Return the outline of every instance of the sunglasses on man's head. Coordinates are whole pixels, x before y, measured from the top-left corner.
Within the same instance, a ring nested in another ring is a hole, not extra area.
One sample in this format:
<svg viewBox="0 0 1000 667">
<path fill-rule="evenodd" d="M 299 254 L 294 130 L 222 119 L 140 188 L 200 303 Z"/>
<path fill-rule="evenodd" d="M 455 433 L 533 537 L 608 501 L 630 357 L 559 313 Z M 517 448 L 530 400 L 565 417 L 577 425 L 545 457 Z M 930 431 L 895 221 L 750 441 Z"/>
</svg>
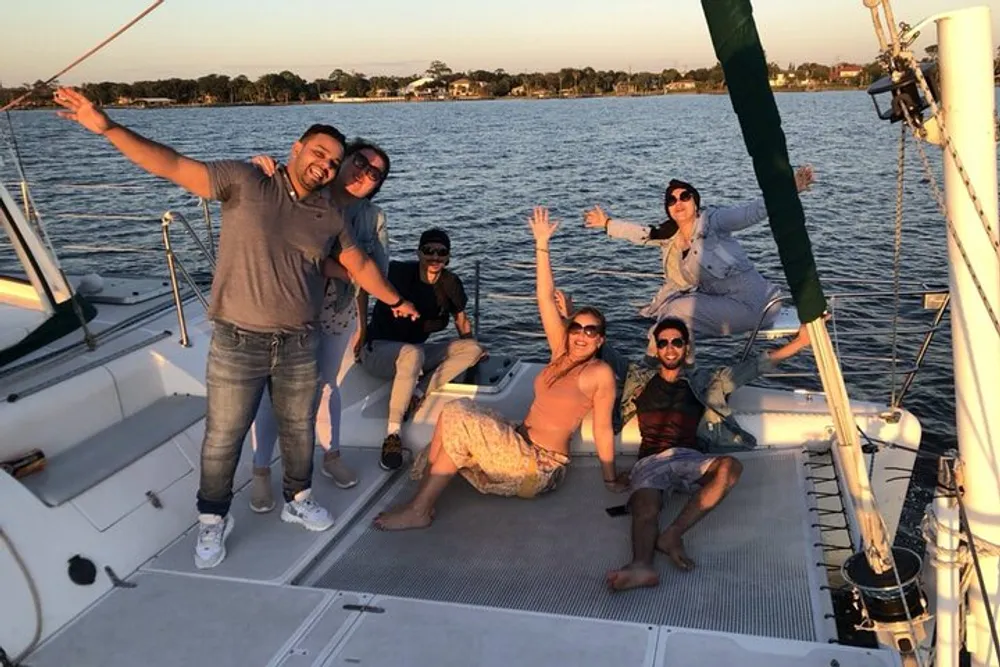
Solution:
<svg viewBox="0 0 1000 667">
<path fill-rule="evenodd" d="M 425 246 L 421 246 L 419 250 L 424 255 L 431 257 L 448 257 L 449 253 L 448 249 L 441 247 Z"/>
<path fill-rule="evenodd" d="M 372 165 L 370 161 L 361 153 L 357 152 L 352 157 L 353 163 L 355 167 L 362 172 L 365 177 L 372 181 L 379 181 L 385 177 L 382 171 Z"/>
<path fill-rule="evenodd" d="M 690 201 L 693 197 L 693 193 L 689 190 L 682 190 L 678 197 L 672 194 L 667 197 L 666 203 L 668 207 L 675 205 L 679 201 L 685 202 Z"/>
<path fill-rule="evenodd" d="M 657 349 L 665 349 L 668 345 L 678 349 L 685 348 L 686 342 L 682 337 L 677 337 L 672 339 L 658 338 L 656 342 Z"/>
<path fill-rule="evenodd" d="M 571 334 L 582 332 L 587 338 L 594 338 L 600 335 L 603 335 L 603 330 L 597 325 L 583 325 L 578 322 L 574 321 L 567 326 L 567 332 Z"/>
</svg>

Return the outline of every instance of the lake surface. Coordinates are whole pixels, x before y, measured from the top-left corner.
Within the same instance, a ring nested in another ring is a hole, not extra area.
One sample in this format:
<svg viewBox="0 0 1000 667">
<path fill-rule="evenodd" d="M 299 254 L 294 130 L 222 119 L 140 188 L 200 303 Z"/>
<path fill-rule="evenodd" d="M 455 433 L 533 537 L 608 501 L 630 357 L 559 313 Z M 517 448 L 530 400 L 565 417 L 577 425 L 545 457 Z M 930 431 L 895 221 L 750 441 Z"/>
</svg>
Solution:
<svg viewBox="0 0 1000 667">
<path fill-rule="evenodd" d="M 582 271 L 557 273 L 557 283 L 572 293 L 578 305 L 593 304 L 606 312 L 614 345 L 635 358 L 641 353 L 647 324 L 635 312 L 660 286 L 657 278 L 592 274 L 587 269 L 659 272 L 659 251 L 611 240 L 582 226 L 582 211 L 598 202 L 617 217 L 655 224 L 663 220 L 662 187 L 673 176 L 697 185 L 704 204 L 735 205 L 760 195 L 728 96 L 693 95 L 637 98 L 171 109 L 111 111 L 124 125 L 198 159 L 245 158 L 262 152 L 284 159 L 292 142 L 312 122 L 332 123 L 350 136 L 364 136 L 381 144 L 392 157 L 392 173 L 376 201 L 387 211 L 393 257 L 411 259 L 421 230 L 441 225 L 452 235 L 453 267 L 471 295 L 475 262 L 481 262 L 481 334 L 493 351 L 533 357 L 545 355 L 532 295 L 533 272 L 511 265 L 533 261 L 533 245 L 526 221 L 533 204 L 547 205 L 563 223 L 552 242 L 552 263 Z M 197 201 L 172 185 L 151 178 L 122 158 L 107 142 L 44 110 L 11 114 L 27 177 L 52 239 L 68 271 L 136 271 L 166 274 L 157 219 L 168 208 L 200 220 Z M 869 97 L 864 92 L 782 93 L 777 98 L 793 164 L 813 164 L 819 181 L 802 198 L 819 271 L 828 293 L 847 291 L 840 279 L 892 280 L 897 156 L 900 127 L 877 119 Z M 892 297 L 860 301 L 836 299 L 838 341 L 846 369 L 886 370 L 878 375 L 847 377 L 852 397 L 887 401 L 892 387 L 888 363 L 865 360 L 890 355 Z M 947 285 L 946 231 L 913 142 L 907 145 L 901 275 L 903 281 Z M 924 447 L 934 452 L 954 445 L 954 401 L 947 318 L 905 403 L 924 424 Z M 775 245 L 766 223 L 739 233 L 739 238 L 764 275 L 784 287 Z M 9 183 L 18 179 L 8 152 L 9 128 L 2 123 L 0 178 Z M 931 315 L 912 299 L 901 304 L 905 322 L 929 324 Z M 911 363 L 922 336 L 900 336 L 900 368 Z M 733 345 L 706 351 L 702 362 L 726 361 Z M 113 246 L 146 252 L 94 252 L 73 246 Z M 929 149 L 934 171 L 940 172 L 940 151 Z M 0 267 L 13 258 L 8 247 L 0 247 Z"/>
</svg>

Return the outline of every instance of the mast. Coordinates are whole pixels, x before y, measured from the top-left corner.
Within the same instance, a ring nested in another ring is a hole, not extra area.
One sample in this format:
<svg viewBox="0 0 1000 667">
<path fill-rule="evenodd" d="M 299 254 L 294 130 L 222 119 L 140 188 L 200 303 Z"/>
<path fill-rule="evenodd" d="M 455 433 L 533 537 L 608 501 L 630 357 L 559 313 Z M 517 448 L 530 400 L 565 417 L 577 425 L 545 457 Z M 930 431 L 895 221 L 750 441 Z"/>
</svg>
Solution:
<svg viewBox="0 0 1000 667">
<path fill-rule="evenodd" d="M 701 0 L 715 50 L 724 71 L 729 92 L 769 215 L 769 224 L 776 242 L 785 275 L 796 305 L 800 321 L 807 324 L 828 405 L 831 409 L 838 445 L 837 460 L 855 511 L 867 561 L 874 574 L 890 572 L 892 559 L 885 525 L 878 513 L 861 451 L 859 438 L 839 364 L 823 320 L 826 304 L 805 225 L 805 216 L 798 196 L 779 113 L 768 80 L 766 60 L 754 20 L 750 0 Z"/>
<path fill-rule="evenodd" d="M 947 213 L 955 232 L 948 235 L 949 275 L 951 295 L 952 344 L 956 399 L 956 426 L 965 481 L 964 498 L 971 535 L 992 544 L 1000 544 L 1000 338 L 989 312 L 1000 315 L 1000 269 L 997 252 L 998 194 L 991 22 L 989 7 L 977 7 L 947 13 L 936 18 L 941 86 L 941 108 L 952 145 L 944 150 L 944 176 Z M 986 587 L 984 591 L 973 576 L 969 597 L 969 618 L 966 641 L 974 667 L 998 664 L 982 594 L 986 593 L 996 619 L 1000 602 L 1000 558 L 977 549 Z M 967 177 L 987 219 L 982 220 L 970 195 Z M 965 176 L 954 158 L 953 151 L 960 159 Z M 984 222 L 988 223 L 991 231 L 988 237 Z"/>
</svg>

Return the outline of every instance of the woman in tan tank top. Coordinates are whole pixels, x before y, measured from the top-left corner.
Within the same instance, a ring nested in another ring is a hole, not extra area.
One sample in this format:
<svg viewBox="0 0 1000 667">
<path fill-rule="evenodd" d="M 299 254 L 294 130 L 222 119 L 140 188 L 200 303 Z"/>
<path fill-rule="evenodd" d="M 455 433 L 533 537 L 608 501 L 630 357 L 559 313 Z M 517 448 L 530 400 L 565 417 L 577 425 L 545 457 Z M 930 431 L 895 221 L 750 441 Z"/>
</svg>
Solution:
<svg viewBox="0 0 1000 667">
<path fill-rule="evenodd" d="M 586 414 L 593 410 L 595 442 L 603 481 L 610 490 L 625 491 L 628 477 L 619 476 L 615 469 L 612 417 L 616 385 L 612 368 L 595 356 L 605 340 L 605 319 L 595 308 L 581 308 L 564 322 L 558 311 L 549 254 L 549 240 L 559 223 L 549 221 L 548 210 L 537 206 L 529 223 L 536 242 L 536 291 L 541 318 L 551 353 L 551 360 L 534 381 L 535 398 L 523 423 L 518 425 L 466 398 L 453 401 L 441 411 L 430 445 L 416 458 L 412 475 L 423 480 L 415 496 L 405 506 L 380 514 L 374 522 L 379 529 L 396 530 L 426 527 L 432 522 L 436 500 L 457 473 L 482 493 L 529 498 L 553 490 L 563 478 L 569 459 L 570 440 Z"/>
</svg>

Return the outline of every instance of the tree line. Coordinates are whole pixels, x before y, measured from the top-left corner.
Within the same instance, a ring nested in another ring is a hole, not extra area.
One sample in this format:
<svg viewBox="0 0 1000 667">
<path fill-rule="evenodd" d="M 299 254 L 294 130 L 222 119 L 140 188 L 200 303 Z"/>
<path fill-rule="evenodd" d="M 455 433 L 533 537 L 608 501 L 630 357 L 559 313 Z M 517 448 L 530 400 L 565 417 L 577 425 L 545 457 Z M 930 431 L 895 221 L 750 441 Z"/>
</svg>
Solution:
<svg viewBox="0 0 1000 667">
<path fill-rule="evenodd" d="M 545 96 L 577 96 L 660 93 L 669 85 L 683 80 L 693 82 L 695 90 L 705 91 L 720 90 L 725 86 L 722 65 L 683 71 L 671 68 L 656 72 L 629 72 L 618 70 L 597 70 L 593 68 L 564 68 L 554 72 L 509 73 L 502 69 L 455 72 L 442 61 L 433 61 L 424 73 L 405 76 L 370 75 L 336 68 L 326 77 L 309 81 L 288 70 L 265 74 L 255 79 L 242 75 L 209 74 L 195 79 L 174 78 L 126 83 L 107 81 L 81 84 L 80 89 L 90 98 L 106 106 L 143 98 L 166 98 L 178 104 L 283 104 L 318 100 L 329 94 L 351 98 L 402 96 L 408 85 L 421 80 L 420 90 L 447 96 L 450 84 L 462 78 L 476 82 L 476 96 L 505 97 L 513 94 Z M 812 62 L 791 64 L 784 68 L 773 62 L 768 64 L 769 76 L 774 80 L 782 73 L 793 86 L 811 82 L 813 86 L 831 85 L 832 66 Z M 34 90 L 28 106 L 51 104 L 52 87 L 37 81 L 10 88 L 0 87 L 0 105 L 30 90 Z M 862 66 L 859 76 L 836 82 L 842 85 L 864 87 L 885 74 L 882 63 L 875 61 Z M 1000 52 L 998 48 L 996 70 L 1000 74 Z M 928 57 L 934 57 L 936 49 L 928 48 Z"/>
</svg>

